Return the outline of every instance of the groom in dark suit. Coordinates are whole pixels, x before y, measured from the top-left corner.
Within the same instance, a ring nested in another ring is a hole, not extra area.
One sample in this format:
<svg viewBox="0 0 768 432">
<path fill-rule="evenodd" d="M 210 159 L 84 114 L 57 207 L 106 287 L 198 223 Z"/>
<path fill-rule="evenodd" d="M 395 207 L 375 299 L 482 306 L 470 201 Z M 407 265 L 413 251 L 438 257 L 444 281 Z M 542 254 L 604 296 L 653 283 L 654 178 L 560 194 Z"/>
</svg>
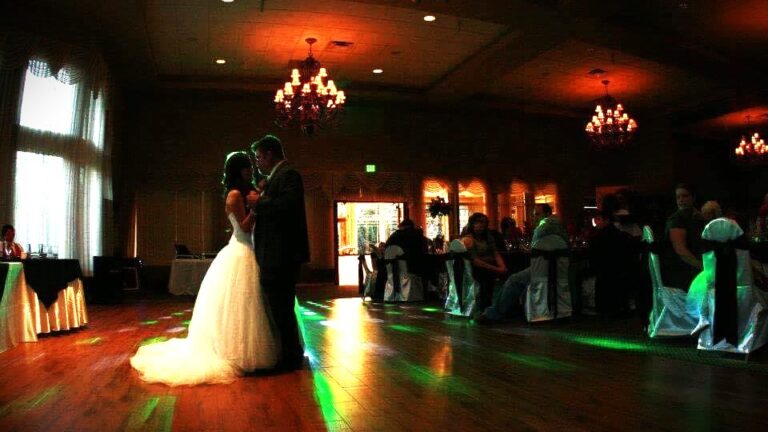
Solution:
<svg viewBox="0 0 768 432">
<path fill-rule="evenodd" d="M 282 348 L 282 356 L 276 366 L 277 370 L 295 370 L 303 367 L 303 349 L 300 342 L 297 320 L 294 310 L 297 277 L 302 263 L 309 261 L 309 251 L 304 198 L 304 190 L 302 178 L 298 171 L 289 165 L 285 157 L 281 141 L 275 136 L 267 135 L 251 145 L 258 171 L 266 177 L 266 184 L 260 194 L 251 193 L 248 197 L 248 202 L 256 213 L 256 220 L 253 232 L 253 241 L 255 253 L 260 269 L 260 281 L 276 324 Z"/>
</svg>

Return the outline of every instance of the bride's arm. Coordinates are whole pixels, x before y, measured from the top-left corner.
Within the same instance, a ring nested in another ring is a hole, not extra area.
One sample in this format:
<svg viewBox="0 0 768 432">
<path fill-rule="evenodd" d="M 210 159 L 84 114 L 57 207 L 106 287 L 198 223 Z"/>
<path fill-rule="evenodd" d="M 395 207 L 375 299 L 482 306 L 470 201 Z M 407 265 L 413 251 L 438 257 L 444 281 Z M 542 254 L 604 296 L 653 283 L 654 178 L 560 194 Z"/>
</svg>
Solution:
<svg viewBox="0 0 768 432">
<path fill-rule="evenodd" d="M 246 212 L 245 204 L 241 193 L 237 190 L 232 190 L 227 193 L 225 208 L 226 212 L 234 214 L 241 228 L 245 232 L 250 232 L 253 223 L 254 213 L 250 211 Z"/>
</svg>

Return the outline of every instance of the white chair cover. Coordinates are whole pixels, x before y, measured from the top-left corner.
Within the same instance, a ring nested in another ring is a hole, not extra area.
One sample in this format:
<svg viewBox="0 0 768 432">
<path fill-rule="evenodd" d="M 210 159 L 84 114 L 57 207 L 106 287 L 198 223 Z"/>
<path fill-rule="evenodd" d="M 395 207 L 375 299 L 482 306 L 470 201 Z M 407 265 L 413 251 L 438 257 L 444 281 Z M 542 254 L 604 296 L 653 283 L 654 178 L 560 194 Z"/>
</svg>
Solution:
<svg viewBox="0 0 768 432">
<path fill-rule="evenodd" d="M 531 277 L 525 298 L 525 307 L 526 319 L 530 322 L 535 322 L 567 317 L 572 315 L 571 296 L 569 285 L 569 258 L 565 256 L 557 257 L 556 308 L 550 308 L 549 295 L 549 261 L 542 256 L 533 256 L 531 260 L 530 273 Z M 547 235 L 538 240 L 532 248 L 547 251 L 564 251 L 568 249 L 567 243 L 558 235 Z"/>
<path fill-rule="evenodd" d="M 696 287 L 692 287 L 692 296 L 696 295 L 700 298 L 701 312 L 698 328 L 702 329 L 698 341 L 698 349 L 722 351 L 744 354 L 749 354 L 765 344 L 768 339 L 768 317 L 766 313 L 768 309 L 768 300 L 765 293 L 754 287 L 749 252 L 743 249 L 736 249 L 736 275 L 736 340 L 729 342 L 724 336 L 715 340 L 716 285 L 717 259 L 715 251 L 708 251 L 703 254 L 703 275 Z M 720 218 L 712 221 L 706 226 L 702 234 L 702 239 L 723 243 L 734 240 L 743 235 L 743 231 L 734 220 L 724 218 Z"/>
<path fill-rule="evenodd" d="M 446 260 L 446 268 L 449 282 L 448 287 L 448 293 L 444 308 L 446 312 L 452 315 L 469 317 L 474 315 L 476 304 L 476 295 L 479 291 L 479 286 L 473 276 L 471 262 L 464 257 L 463 262 L 460 290 L 458 286 L 454 269 L 455 260 Z M 466 246 L 459 240 L 453 240 L 449 246 L 449 253 L 463 254 L 467 252 Z M 458 295 L 461 290 L 461 297 Z"/>
<path fill-rule="evenodd" d="M 659 255 L 650 250 L 647 255 L 652 287 L 652 307 L 649 318 L 648 335 L 652 338 L 662 336 L 666 337 L 675 336 L 686 336 L 692 334 L 695 326 L 695 318 L 686 310 L 686 292 L 681 289 L 664 286 L 662 282 Z M 654 242 L 653 230 L 648 226 L 643 226 L 643 241 L 649 244 Z"/>
<path fill-rule="evenodd" d="M 367 297 L 373 297 L 375 289 L 377 276 L 378 276 L 378 270 L 372 270 L 368 265 L 367 259 L 365 255 L 361 255 L 361 262 L 363 269 L 363 289 L 362 298 L 364 299 Z M 371 254 L 371 260 L 377 259 L 375 255 Z"/>
<path fill-rule="evenodd" d="M 386 262 L 387 280 L 384 295 L 384 301 L 391 302 L 405 302 L 422 301 L 424 297 L 423 288 L 421 278 L 408 272 L 407 263 L 404 259 L 397 259 L 404 254 L 403 249 L 398 246 L 390 246 L 385 249 L 385 260 L 396 260 L 399 286 L 394 279 L 393 262 Z"/>
</svg>

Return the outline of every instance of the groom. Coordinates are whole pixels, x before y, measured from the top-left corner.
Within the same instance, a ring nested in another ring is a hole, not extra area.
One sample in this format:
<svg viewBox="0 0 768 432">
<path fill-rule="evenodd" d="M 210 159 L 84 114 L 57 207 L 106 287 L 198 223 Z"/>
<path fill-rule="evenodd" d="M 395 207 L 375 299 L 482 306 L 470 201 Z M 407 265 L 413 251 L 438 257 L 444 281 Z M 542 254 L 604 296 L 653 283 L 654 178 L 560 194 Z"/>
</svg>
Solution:
<svg viewBox="0 0 768 432">
<path fill-rule="evenodd" d="M 309 261 L 309 251 L 302 177 L 297 170 L 290 166 L 286 160 L 281 141 L 275 136 L 267 135 L 252 144 L 251 149 L 255 156 L 255 163 L 260 173 L 266 177 L 266 185 L 260 195 L 255 193 L 249 194 L 248 199 L 249 205 L 256 211 L 256 220 L 253 232 L 253 241 L 256 257 L 260 267 L 260 281 L 275 321 L 282 348 L 282 356 L 276 366 L 276 370 L 294 370 L 301 369 L 303 365 L 303 350 L 299 338 L 299 331 L 294 309 L 297 277 L 302 263 Z"/>
</svg>

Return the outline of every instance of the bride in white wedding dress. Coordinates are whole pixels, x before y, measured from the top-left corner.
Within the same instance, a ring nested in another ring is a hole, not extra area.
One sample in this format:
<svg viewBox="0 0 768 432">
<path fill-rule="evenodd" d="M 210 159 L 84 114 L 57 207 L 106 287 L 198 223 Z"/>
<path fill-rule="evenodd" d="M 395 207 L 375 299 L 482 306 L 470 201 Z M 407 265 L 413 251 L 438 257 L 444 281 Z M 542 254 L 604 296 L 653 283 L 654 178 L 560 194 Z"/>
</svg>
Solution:
<svg viewBox="0 0 768 432">
<path fill-rule="evenodd" d="M 226 210 L 233 232 L 229 244 L 220 251 L 204 277 L 195 303 L 187 337 L 174 339 L 141 347 L 129 361 L 144 381 L 164 383 L 171 386 L 230 382 L 245 372 L 273 367 L 277 361 L 279 348 L 273 335 L 268 310 L 259 283 L 259 270 L 255 257 L 250 233 L 254 219 L 253 212 L 246 213 L 245 197 L 251 189 L 252 167 L 249 156 L 244 152 L 234 152 L 227 155 L 223 184 L 227 191 Z"/>
</svg>

